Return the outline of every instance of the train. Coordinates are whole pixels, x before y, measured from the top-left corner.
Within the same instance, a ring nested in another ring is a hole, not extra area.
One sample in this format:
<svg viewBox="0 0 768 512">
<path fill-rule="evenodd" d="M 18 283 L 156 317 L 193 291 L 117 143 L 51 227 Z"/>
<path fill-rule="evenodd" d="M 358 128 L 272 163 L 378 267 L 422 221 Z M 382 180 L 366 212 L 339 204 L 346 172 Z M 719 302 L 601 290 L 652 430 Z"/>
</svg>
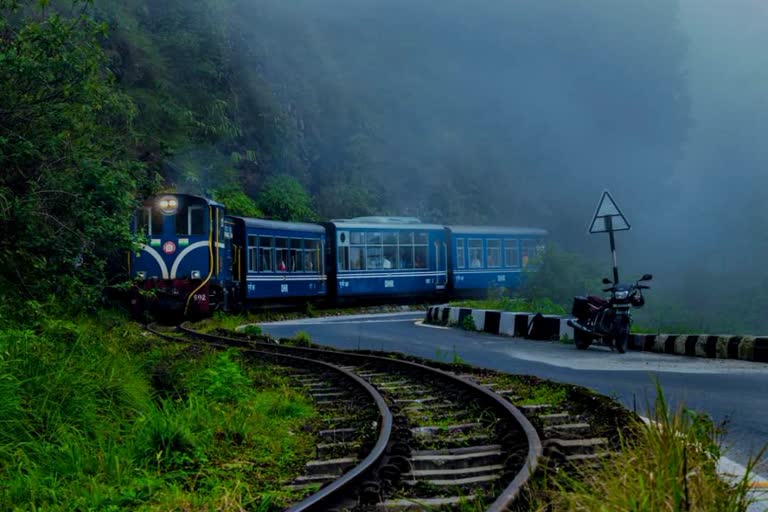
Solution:
<svg viewBox="0 0 768 512">
<path fill-rule="evenodd" d="M 216 310 L 237 311 L 253 307 L 307 303 L 328 303 L 338 305 L 367 301 L 395 301 L 404 299 L 431 302 L 460 297 L 485 296 L 493 288 L 516 289 L 525 270 L 534 270 L 544 248 L 547 231 L 539 228 L 446 225 L 423 223 L 418 218 L 378 216 L 330 220 L 326 222 L 288 222 L 228 215 L 224 205 L 205 197 L 179 193 L 158 195 L 145 199 L 131 219 L 131 231 L 139 242 L 128 258 L 128 273 L 134 284 L 130 302 L 133 313 L 140 314 L 148 309 L 194 317 L 205 316 Z"/>
</svg>

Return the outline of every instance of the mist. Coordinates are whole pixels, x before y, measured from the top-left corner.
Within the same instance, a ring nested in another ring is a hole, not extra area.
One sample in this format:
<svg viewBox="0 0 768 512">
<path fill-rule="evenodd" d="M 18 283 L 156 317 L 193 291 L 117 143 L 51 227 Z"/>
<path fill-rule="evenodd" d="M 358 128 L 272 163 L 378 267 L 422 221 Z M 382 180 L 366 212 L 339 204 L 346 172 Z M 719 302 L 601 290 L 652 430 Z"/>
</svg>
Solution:
<svg viewBox="0 0 768 512">
<path fill-rule="evenodd" d="M 702 311 L 718 311 L 727 296 L 748 303 L 740 291 L 762 286 L 761 263 L 768 248 L 768 216 L 761 201 L 767 181 L 768 147 L 760 140 L 768 124 L 767 5 L 756 0 L 519 0 L 441 0 L 326 0 L 233 0 L 220 9 L 229 57 L 246 100 L 267 97 L 276 110 L 298 127 L 293 135 L 274 135 L 296 150 L 284 158 L 275 150 L 273 168 L 300 177 L 315 195 L 319 212 L 326 217 L 346 217 L 364 213 L 415 215 L 426 221 L 538 226 L 549 230 L 557 244 L 599 261 L 611 273 L 607 236 L 586 234 L 601 191 L 609 189 L 633 228 L 616 235 L 623 278 L 648 272 L 657 274 L 656 287 L 675 291 L 677 300 L 702 301 Z"/>
</svg>

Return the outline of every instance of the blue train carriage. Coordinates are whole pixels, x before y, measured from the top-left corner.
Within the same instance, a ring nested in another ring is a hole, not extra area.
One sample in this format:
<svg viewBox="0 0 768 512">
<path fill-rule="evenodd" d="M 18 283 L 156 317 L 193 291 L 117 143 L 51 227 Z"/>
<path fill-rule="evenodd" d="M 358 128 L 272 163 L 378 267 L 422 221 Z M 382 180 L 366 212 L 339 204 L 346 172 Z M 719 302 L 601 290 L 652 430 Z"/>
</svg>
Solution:
<svg viewBox="0 0 768 512">
<path fill-rule="evenodd" d="M 132 307 L 139 313 L 145 306 L 162 311 L 173 311 L 191 315 L 205 315 L 212 309 L 226 307 L 227 297 L 224 285 L 231 279 L 231 227 L 225 224 L 224 206 L 206 198 L 187 194 L 164 194 L 147 199 L 135 213 L 132 222 L 132 230 L 140 242 L 140 249 L 129 256 L 129 274 L 137 286 L 131 300 Z M 153 293 L 138 293 L 139 289 Z"/>
<path fill-rule="evenodd" d="M 490 289 L 498 288 L 515 289 L 520 285 L 523 270 L 531 269 L 544 250 L 544 240 L 548 233 L 544 230 L 532 228 L 497 227 L 447 226 L 450 254 L 451 293 L 455 296 L 485 296 Z"/>
<path fill-rule="evenodd" d="M 337 220 L 326 223 L 330 243 L 329 264 L 329 287 L 337 300 L 343 301 L 358 297 L 432 296 L 446 292 L 448 281 L 448 248 L 445 229 L 440 225 L 425 224 L 414 218 L 404 217 L 360 217 L 351 219 Z"/>
<path fill-rule="evenodd" d="M 227 217 L 233 223 L 234 245 L 234 276 L 241 289 L 241 299 L 247 303 L 282 301 L 286 303 L 304 301 L 326 297 L 327 285 L 324 257 L 326 240 L 324 227 L 316 224 L 284 222 L 251 218 Z"/>
</svg>

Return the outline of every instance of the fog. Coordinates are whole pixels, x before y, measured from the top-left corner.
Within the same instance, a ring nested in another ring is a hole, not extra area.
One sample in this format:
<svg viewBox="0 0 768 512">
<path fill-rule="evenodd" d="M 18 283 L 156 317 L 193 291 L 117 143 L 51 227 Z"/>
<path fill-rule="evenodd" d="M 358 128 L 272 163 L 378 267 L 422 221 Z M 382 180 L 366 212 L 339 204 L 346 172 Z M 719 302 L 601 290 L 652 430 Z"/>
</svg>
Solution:
<svg viewBox="0 0 768 512">
<path fill-rule="evenodd" d="M 296 119 L 309 150 L 302 176 L 318 194 L 318 209 L 329 216 L 350 216 L 342 208 L 346 184 L 375 192 L 376 208 L 386 213 L 417 215 L 429 221 L 531 225 L 547 228 L 559 245 L 599 259 L 610 272 L 607 235 L 587 235 L 587 228 L 602 190 L 610 190 L 634 229 L 617 235 L 621 269 L 628 274 L 655 273 L 660 287 L 688 286 L 693 294 L 756 285 L 768 247 L 768 211 L 762 200 L 766 184 L 768 104 L 768 5 L 758 0 L 517 0 L 388 0 L 236 0 L 225 17 L 237 65 L 255 83 L 269 83 L 277 102 Z"/>
</svg>

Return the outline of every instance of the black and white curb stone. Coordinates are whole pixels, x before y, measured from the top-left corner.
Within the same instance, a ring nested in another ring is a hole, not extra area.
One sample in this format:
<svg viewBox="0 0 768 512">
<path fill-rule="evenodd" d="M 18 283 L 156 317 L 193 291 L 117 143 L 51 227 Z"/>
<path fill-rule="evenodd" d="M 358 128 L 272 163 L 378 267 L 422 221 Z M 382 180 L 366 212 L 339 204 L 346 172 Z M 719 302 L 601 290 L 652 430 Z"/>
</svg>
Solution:
<svg viewBox="0 0 768 512">
<path fill-rule="evenodd" d="M 527 312 L 502 312 L 498 311 L 446 306 L 432 306 L 427 310 L 425 323 L 463 327 L 467 317 L 471 316 L 476 330 L 492 334 L 537 340 L 560 340 L 564 338 L 574 339 L 573 329 L 567 325 L 568 318 Z M 633 350 L 699 357 L 723 359 L 736 359 L 759 362 L 768 362 L 768 337 L 718 335 L 632 334 L 629 341 L 629 349 Z"/>
</svg>

